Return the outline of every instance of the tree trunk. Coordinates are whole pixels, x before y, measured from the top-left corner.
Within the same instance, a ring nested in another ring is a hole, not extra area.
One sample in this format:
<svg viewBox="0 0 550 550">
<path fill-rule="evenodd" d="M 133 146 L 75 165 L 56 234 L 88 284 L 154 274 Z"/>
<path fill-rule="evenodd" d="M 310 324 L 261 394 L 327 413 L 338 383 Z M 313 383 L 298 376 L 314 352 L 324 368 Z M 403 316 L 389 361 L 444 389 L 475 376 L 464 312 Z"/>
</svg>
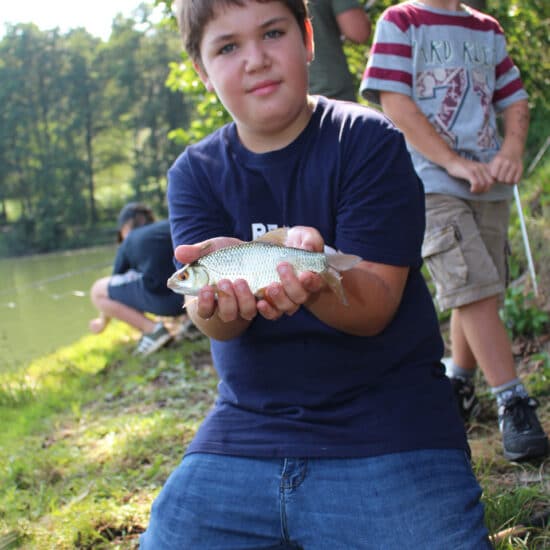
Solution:
<svg viewBox="0 0 550 550">
<path fill-rule="evenodd" d="M 96 224 L 97 220 L 97 213 L 95 199 L 95 188 L 94 177 L 93 158 L 94 160 L 93 151 L 93 123 L 92 116 L 88 94 L 86 94 L 86 101 L 87 105 L 86 116 L 86 157 L 87 155 L 86 169 L 87 183 L 89 195 L 89 206 L 92 226 Z"/>
</svg>

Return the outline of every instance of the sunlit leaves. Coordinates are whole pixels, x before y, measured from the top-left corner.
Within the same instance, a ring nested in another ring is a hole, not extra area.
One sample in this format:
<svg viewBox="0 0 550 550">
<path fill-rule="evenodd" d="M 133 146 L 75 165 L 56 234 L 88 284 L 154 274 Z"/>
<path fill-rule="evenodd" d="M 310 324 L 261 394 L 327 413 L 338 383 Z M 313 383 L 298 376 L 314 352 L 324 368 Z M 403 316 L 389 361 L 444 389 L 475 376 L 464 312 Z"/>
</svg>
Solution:
<svg viewBox="0 0 550 550">
<path fill-rule="evenodd" d="M 188 58 L 184 54 L 182 63 L 170 63 L 170 73 L 167 79 L 167 84 L 171 89 L 180 90 L 185 94 L 187 105 L 191 107 L 194 113 L 191 117 L 191 122 L 188 128 L 175 130 L 170 133 L 170 138 L 181 146 L 198 141 L 229 121 L 230 117 L 214 94 L 206 90 Z"/>
</svg>

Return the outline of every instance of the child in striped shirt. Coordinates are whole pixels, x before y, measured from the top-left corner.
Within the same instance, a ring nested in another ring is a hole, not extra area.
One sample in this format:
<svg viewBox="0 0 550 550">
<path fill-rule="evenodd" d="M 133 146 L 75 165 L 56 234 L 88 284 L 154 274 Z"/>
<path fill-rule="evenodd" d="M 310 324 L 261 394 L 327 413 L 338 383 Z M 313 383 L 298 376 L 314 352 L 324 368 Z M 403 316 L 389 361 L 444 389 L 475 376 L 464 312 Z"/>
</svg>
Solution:
<svg viewBox="0 0 550 550">
<path fill-rule="evenodd" d="M 404 133 L 415 168 L 423 182 L 426 194 L 426 229 L 422 254 L 435 284 L 437 301 L 441 310 L 452 309 L 451 324 L 452 362 L 447 369 L 465 422 L 479 409 L 473 383 L 476 366 L 480 367 L 496 398 L 505 458 L 519 460 L 547 455 L 548 439 L 536 416 L 537 401 L 529 396 L 517 375 L 509 338 L 498 313 L 507 282 L 507 236 L 510 200 L 523 172 L 522 159 L 529 121 L 527 97 L 517 68 L 508 55 L 503 29 L 494 18 L 453 0 L 412 0 L 388 8 L 380 18 L 361 87 L 363 98 L 381 105 L 382 109 Z M 497 127 L 497 114 L 503 116 L 504 138 L 500 138 Z"/>
</svg>

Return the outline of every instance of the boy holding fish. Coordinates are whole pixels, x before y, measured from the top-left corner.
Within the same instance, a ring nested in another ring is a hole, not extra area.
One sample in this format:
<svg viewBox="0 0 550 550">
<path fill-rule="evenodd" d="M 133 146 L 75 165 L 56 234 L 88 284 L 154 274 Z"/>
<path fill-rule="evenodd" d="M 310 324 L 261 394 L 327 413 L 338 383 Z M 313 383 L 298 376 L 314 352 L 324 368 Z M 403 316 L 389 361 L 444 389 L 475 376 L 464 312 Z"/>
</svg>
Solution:
<svg viewBox="0 0 550 550">
<path fill-rule="evenodd" d="M 420 271 L 424 218 L 424 196 L 401 134 L 384 116 L 361 105 L 307 95 L 307 66 L 313 57 L 313 38 L 305 0 L 180 0 L 175 6 L 185 46 L 204 84 L 218 96 L 235 121 L 186 149 L 169 170 L 168 204 L 176 259 L 187 266 L 171 278 L 170 287 L 194 295 L 186 299 L 188 313 L 198 328 L 211 338 L 212 358 L 220 379 L 218 401 L 198 430 L 181 463 L 168 480 L 152 507 L 150 525 L 140 540 L 142 549 L 199 548 L 257 549 L 490 548 L 480 497 L 481 491 L 472 473 L 465 433 L 441 361 L 443 346 L 432 300 Z M 342 263 L 334 261 L 328 248 L 345 252 Z M 260 231 L 266 229 L 261 241 L 247 245 Z"/>
</svg>

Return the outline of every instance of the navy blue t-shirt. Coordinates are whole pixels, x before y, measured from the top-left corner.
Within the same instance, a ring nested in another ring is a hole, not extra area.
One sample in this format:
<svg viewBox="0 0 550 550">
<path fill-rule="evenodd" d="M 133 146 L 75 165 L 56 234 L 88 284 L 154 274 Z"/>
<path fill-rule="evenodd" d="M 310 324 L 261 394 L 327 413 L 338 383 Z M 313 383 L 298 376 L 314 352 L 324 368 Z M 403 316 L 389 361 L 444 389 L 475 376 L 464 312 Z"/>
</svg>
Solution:
<svg viewBox="0 0 550 550">
<path fill-rule="evenodd" d="M 401 133 L 380 113 L 358 104 L 338 102 L 319 97 L 311 120 L 296 140 L 281 150 L 262 154 L 251 153 L 240 143 L 234 123 L 225 126 L 202 141 L 187 148 L 169 170 L 168 204 L 174 245 L 193 243 L 218 236 L 232 236 L 248 241 L 274 227 L 301 225 L 317 227 L 328 245 L 372 262 L 410 267 L 410 272 L 396 316 L 383 332 L 373 337 L 353 336 L 327 326 L 303 307 L 295 315 L 270 322 L 258 315 L 244 334 L 228 341 L 210 340 L 214 364 L 220 378 L 218 399 L 187 450 L 247 456 L 358 457 L 425 448 L 467 448 L 464 430 L 453 400 L 451 388 L 440 363 L 443 347 L 433 303 L 422 275 L 420 250 L 424 231 L 424 199 L 422 185 L 414 171 Z"/>
<path fill-rule="evenodd" d="M 142 274 L 144 286 L 150 291 L 165 294 L 173 293 L 166 285 L 167 280 L 175 270 L 170 225 L 167 219 L 142 226 L 131 230 L 118 248 L 113 267 L 113 274 L 119 274 L 124 273 L 130 269 L 134 269 Z"/>
</svg>

